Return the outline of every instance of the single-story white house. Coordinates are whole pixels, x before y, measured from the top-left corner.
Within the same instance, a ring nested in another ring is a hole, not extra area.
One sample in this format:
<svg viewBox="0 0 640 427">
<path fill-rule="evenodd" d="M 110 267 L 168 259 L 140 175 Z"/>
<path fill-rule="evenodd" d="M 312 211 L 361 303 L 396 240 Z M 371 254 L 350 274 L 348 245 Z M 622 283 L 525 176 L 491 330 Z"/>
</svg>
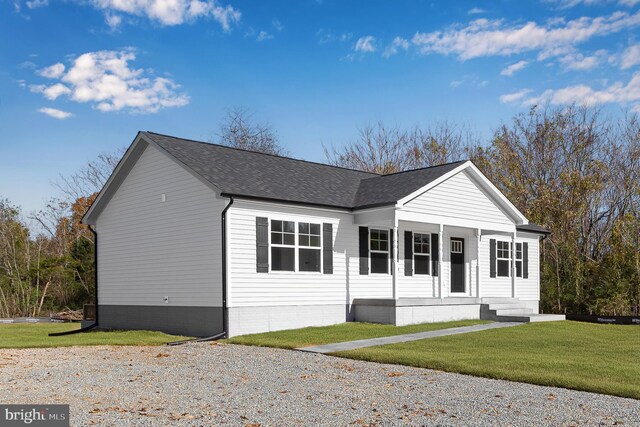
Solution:
<svg viewBox="0 0 640 427">
<path fill-rule="evenodd" d="M 398 325 L 475 318 L 530 321 L 550 319 L 537 313 L 540 296 L 539 265 L 540 241 L 549 231 L 531 223 L 469 160 L 386 175 L 382 175 L 140 131 L 82 221 L 92 226 L 97 236 L 98 326 L 123 329 L 152 329 L 194 336 L 235 335 L 354 321 L 380 322 Z"/>
</svg>

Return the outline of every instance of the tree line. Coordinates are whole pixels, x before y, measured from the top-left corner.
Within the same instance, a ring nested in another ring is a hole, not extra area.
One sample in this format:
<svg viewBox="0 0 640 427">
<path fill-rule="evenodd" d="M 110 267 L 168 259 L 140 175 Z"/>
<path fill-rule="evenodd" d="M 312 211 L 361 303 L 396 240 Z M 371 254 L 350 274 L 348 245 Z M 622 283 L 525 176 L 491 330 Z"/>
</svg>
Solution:
<svg viewBox="0 0 640 427">
<path fill-rule="evenodd" d="M 541 256 L 541 310 L 555 313 L 594 313 L 606 315 L 640 315 L 640 122 L 636 113 L 610 117 L 595 107 L 575 106 L 555 108 L 537 106 L 515 116 L 508 122 L 496 128 L 487 142 L 463 126 L 443 121 L 427 128 L 391 126 L 381 122 L 361 128 L 357 138 L 341 147 L 324 147 L 327 163 L 384 174 L 441 164 L 462 159 L 471 159 L 488 177 L 530 220 L 551 230 L 552 234 L 543 241 Z M 94 299 L 93 234 L 79 222 L 124 152 L 102 154 L 73 174 L 60 177 L 56 183 L 60 196 L 52 199 L 43 210 L 26 216 L 15 206 L 0 197 L 0 317 L 34 316 L 68 307 L 75 309 Z M 235 108 L 228 111 L 212 141 L 232 147 L 281 155 L 288 154 L 270 124 L 257 122 L 249 110 Z"/>
</svg>

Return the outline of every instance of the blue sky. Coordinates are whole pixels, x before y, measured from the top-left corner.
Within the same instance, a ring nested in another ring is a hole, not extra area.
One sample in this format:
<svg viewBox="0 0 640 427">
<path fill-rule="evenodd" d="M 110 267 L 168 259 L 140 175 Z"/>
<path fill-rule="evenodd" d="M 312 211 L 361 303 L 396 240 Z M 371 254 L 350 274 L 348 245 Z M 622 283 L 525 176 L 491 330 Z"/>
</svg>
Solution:
<svg viewBox="0 0 640 427">
<path fill-rule="evenodd" d="M 262 2 L 230 0 L 0 0 L 0 130 L 0 196 L 22 206 L 25 212 L 41 208 L 54 191 L 51 183 L 60 174 L 69 174 L 102 151 L 110 152 L 129 144 L 139 129 L 207 140 L 215 136 L 227 108 L 239 106 L 254 110 L 257 120 L 270 122 L 293 157 L 324 161 L 322 144 L 339 146 L 355 139 L 358 127 L 381 120 L 390 125 L 425 126 L 444 120 L 464 124 L 488 140 L 491 130 L 536 102 L 557 105 L 576 103 L 599 104 L 613 114 L 640 110 L 640 0 L 475 1 L 471 2 L 298 0 Z"/>
</svg>

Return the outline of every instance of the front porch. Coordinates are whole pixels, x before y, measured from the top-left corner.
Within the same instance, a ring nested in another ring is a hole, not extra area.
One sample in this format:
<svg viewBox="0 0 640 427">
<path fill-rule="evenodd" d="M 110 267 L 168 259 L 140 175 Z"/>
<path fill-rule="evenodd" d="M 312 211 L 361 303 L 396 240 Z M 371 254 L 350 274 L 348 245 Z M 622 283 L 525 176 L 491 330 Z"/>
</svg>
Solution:
<svg viewBox="0 0 640 427">
<path fill-rule="evenodd" d="M 469 319 L 491 320 L 501 322 L 532 322 L 566 320 L 564 315 L 558 315 L 538 314 L 538 301 L 524 301 L 514 298 L 488 297 L 484 298 L 472 297 L 449 297 L 445 298 L 397 298 L 354 299 L 353 303 L 354 307 L 355 321 L 361 322 L 391 324 L 398 326 L 403 326 L 412 324 L 442 322 Z"/>
</svg>

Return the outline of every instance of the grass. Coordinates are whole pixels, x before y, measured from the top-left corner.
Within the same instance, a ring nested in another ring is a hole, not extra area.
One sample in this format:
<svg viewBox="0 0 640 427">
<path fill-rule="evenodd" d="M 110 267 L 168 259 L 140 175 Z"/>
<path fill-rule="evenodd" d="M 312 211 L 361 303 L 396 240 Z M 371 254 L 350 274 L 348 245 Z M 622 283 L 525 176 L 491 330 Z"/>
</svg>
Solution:
<svg viewBox="0 0 640 427">
<path fill-rule="evenodd" d="M 185 338 L 180 336 L 175 336 L 153 331 L 91 331 L 83 333 L 56 337 L 49 337 L 48 333 L 68 331 L 79 328 L 79 324 L 69 323 L 36 323 L 32 324 L 21 323 L 17 324 L 0 324 L 0 348 L 35 348 L 103 345 L 117 345 L 121 346 L 130 345 L 159 345 Z"/>
<path fill-rule="evenodd" d="M 479 324 L 490 322 L 475 320 L 458 321 L 413 325 L 398 327 L 390 325 L 351 322 L 321 327 L 310 327 L 299 329 L 247 335 L 232 338 L 226 341 L 235 344 L 282 348 L 289 349 L 332 343 L 382 337 L 428 331 Z"/>
<path fill-rule="evenodd" d="M 640 399 L 640 327 L 629 325 L 605 325 L 566 321 L 562 322 L 534 323 L 513 327 L 361 349 L 335 353 L 335 356 L 384 363 L 407 365 L 485 377 L 567 388 Z"/>
</svg>

